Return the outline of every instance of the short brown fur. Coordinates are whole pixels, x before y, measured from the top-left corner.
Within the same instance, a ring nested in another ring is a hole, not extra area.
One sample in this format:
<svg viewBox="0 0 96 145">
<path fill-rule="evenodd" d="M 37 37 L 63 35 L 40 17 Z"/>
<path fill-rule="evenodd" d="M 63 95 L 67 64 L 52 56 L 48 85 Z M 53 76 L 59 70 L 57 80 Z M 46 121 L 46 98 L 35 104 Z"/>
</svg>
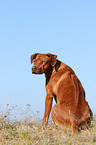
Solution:
<svg viewBox="0 0 96 145">
<path fill-rule="evenodd" d="M 41 74 L 45 73 L 46 81 L 46 90 L 47 94 L 45 102 L 45 112 L 43 121 L 42 125 L 43 127 L 47 124 L 48 120 L 52 105 L 53 98 L 53 96 L 56 102 L 56 103 L 53 108 L 51 114 L 53 121 L 56 125 L 57 127 L 68 126 L 73 129 L 71 130 L 75 133 L 79 131 L 79 129 L 83 129 L 89 126 L 90 125 L 93 114 L 85 99 L 85 92 L 81 84 L 79 79 L 77 77 L 74 72 L 70 67 L 58 60 L 56 55 L 50 54 L 51 53 L 45 54 L 36 53 L 33 55 L 31 55 L 31 63 L 32 63 L 34 59 L 34 65 L 32 68 L 32 72 L 35 74 Z"/>
</svg>

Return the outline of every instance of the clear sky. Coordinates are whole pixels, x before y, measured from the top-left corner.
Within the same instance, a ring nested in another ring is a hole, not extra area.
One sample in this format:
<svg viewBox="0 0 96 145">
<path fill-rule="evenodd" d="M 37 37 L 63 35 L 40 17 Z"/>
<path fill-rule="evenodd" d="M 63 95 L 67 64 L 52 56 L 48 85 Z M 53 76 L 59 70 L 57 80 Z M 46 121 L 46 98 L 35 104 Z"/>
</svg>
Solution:
<svg viewBox="0 0 96 145">
<path fill-rule="evenodd" d="M 25 110 L 26 104 L 30 104 L 33 111 L 40 111 L 42 117 L 44 113 L 46 92 L 45 87 L 45 75 L 35 75 L 31 73 L 31 68 L 32 66 L 30 62 L 30 55 L 37 52 L 44 53 L 52 53 L 57 55 L 58 59 L 62 61 L 68 65 L 73 69 L 80 80 L 86 92 L 86 99 L 88 102 L 94 113 L 96 113 L 96 51 L 96 0 L 50 0 L 2 0 L 0 3 L 0 105 L 12 104 L 16 104 Z"/>
</svg>

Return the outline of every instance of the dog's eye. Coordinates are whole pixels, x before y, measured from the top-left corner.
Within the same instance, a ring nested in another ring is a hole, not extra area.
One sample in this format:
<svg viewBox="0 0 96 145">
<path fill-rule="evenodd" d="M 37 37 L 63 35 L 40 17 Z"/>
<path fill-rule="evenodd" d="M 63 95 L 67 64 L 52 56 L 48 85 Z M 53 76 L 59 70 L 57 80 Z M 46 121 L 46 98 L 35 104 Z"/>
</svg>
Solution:
<svg viewBox="0 0 96 145">
<path fill-rule="evenodd" d="M 42 61 L 43 64 L 45 61 Z"/>
</svg>

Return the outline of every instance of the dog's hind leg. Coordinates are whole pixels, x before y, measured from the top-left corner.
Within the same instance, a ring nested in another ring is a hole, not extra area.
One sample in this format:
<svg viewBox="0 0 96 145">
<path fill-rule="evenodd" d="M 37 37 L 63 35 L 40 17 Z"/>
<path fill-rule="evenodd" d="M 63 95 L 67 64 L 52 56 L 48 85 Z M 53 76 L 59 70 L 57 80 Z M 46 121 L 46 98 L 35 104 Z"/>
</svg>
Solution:
<svg viewBox="0 0 96 145">
<path fill-rule="evenodd" d="M 71 108 L 68 107 L 70 106 L 66 106 L 63 104 L 55 104 L 52 110 L 51 114 L 53 121 L 55 124 L 57 128 L 65 128 L 70 130 L 70 129 L 74 132 L 72 133 L 77 133 L 78 131 L 78 121 L 76 120 L 75 113 L 73 113 Z"/>
</svg>

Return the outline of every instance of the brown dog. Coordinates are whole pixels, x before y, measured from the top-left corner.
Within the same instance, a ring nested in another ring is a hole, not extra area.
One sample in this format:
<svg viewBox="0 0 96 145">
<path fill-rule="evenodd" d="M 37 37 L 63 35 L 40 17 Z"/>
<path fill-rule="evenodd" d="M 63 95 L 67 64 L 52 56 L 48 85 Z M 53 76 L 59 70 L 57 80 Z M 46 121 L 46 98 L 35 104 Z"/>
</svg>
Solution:
<svg viewBox="0 0 96 145">
<path fill-rule="evenodd" d="M 91 121 L 93 115 L 91 110 L 88 105 L 88 104 L 85 99 L 85 93 L 83 88 L 79 80 L 72 69 L 70 67 L 58 60 L 56 55 L 48 54 L 50 53 L 46 54 L 35 53 L 34 55 L 31 55 L 31 63 L 32 63 L 34 59 L 34 65 L 32 69 L 32 73 L 37 74 L 41 74 L 45 73 L 46 79 L 46 90 L 47 94 L 45 104 L 45 112 L 43 121 L 42 125 L 43 127 L 47 124 L 49 116 L 51 110 L 53 97 L 55 98 L 56 103 L 53 108 L 52 111 L 51 115 L 54 123 L 55 123 L 57 127 L 61 127 L 65 125 L 66 127 L 66 125 L 71 127 L 73 132 L 78 132 L 80 128 L 83 129 L 89 125 Z"/>
</svg>

